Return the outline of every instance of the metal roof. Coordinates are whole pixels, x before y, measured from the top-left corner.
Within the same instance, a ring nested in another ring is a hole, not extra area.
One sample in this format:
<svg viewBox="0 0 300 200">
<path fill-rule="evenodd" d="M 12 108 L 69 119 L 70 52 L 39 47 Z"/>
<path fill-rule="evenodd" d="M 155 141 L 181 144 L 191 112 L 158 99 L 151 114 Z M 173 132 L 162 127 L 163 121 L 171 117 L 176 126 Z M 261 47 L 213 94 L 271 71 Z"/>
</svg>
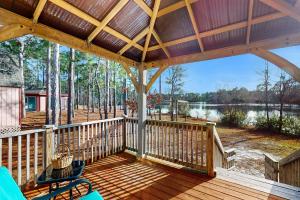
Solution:
<svg viewBox="0 0 300 200">
<path fill-rule="evenodd" d="M 204 47 L 204 51 L 214 50 L 232 46 L 245 44 L 247 35 L 247 27 L 249 4 L 249 0 L 189 0 L 195 19 L 198 30 Z M 185 1 L 177 0 L 161 0 L 157 17 L 155 21 L 154 28 L 160 41 L 152 35 L 146 55 L 145 62 L 150 62 L 158 60 L 197 53 L 201 52 L 195 33 L 193 25 Z M 149 26 L 154 7 L 155 0 L 128 0 L 124 6 L 110 19 L 105 27 L 92 39 L 91 44 L 98 46 L 109 51 L 123 56 L 137 62 L 141 62 L 147 33 L 138 40 L 134 42 L 123 52 L 121 51 L 145 29 Z M 81 39 L 86 40 L 97 27 L 95 24 L 102 22 L 119 3 L 121 1 L 115 0 L 48 0 L 43 8 L 41 13 L 38 19 L 38 23 L 45 25 Z M 251 43 L 263 40 L 300 32 L 300 22 L 293 18 L 285 14 L 283 16 L 272 18 L 251 24 L 250 41 Z M 40 0 L 0 0 L 0 7 L 24 17 L 32 19 L 38 4 Z M 261 17 L 265 17 L 281 12 L 258 0 L 254 0 L 252 17 L 252 21 L 259 21 Z M 66 3 L 74 9 L 78 9 L 93 18 L 89 20 L 60 5 L 61 2 Z M 240 26 L 234 29 L 224 30 L 214 33 L 215 29 L 221 29 L 224 27 L 237 24 L 241 22 Z M 288 5 L 293 6 L 298 2 L 295 0 L 281 0 Z M 144 8 L 137 2 L 144 2 Z M 184 40 L 177 42 L 176 41 L 184 38 Z M 165 45 L 165 49 L 160 48 Z M 170 52 L 168 56 L 166 52 Z"/>
</svg>

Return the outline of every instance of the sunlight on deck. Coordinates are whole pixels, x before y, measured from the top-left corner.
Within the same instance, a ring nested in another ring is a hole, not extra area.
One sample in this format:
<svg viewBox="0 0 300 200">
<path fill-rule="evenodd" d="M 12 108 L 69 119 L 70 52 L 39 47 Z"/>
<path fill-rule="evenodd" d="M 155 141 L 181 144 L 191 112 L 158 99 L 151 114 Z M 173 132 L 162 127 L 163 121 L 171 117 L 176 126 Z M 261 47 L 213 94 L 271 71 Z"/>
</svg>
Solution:
<svg viewBox="0 0 300 200">
<path fill-rule="evenodd" d="M 111 156 L 94 163 L 91 165 L 86 166 L 84 176 L 92 182 L 94 190 L 99 190 L 105 199 L 225 199 L 280 199 L 278 197 L 233 183 L 216 178 L 210 178 L 204 175 L 190 172 L 165 166 L 148 161 L 137 161 L 134 156 L 125 153 Z M 25 194 L 27 198 L 31 198 L 43 192 L 46 193 L 48 189 L 47 187 L 42 187 L 42 188 L 26 191 Z M 68 199 L 68 192 L 56 198 L 59 199 Z M 85 188 L 81 186 L 80 190 L 84 193 Z M 78 196 L 78 192 L 72 191 L 77 196 Z"/>
</svg>

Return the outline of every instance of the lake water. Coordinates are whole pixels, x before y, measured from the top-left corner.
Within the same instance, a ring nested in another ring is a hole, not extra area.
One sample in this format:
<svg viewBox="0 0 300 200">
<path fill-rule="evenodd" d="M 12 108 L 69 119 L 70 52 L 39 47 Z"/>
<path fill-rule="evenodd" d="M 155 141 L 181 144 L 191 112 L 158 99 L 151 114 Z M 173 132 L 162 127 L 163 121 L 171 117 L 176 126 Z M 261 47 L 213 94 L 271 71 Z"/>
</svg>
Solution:
<svg viewBox="0 0 300 200">
<path fill-rule="evenodd" d="M 266 114 L 264 110 L 266 105 L 262 104 L 225 104 L 227 105 L 221 104 L 208 104 L 204 102 L 198 102 L 196 103 L 189 103 L 189 116 L 193 117 L 198 118 L 206 119 L 212 121 L 220 121 L 224 111 L 229 108 L 234 108 L 239 109 L 245 112 L 247 117 L 245 121 L 249 124 L 251 124 L 255 123 L 255 120 L 257 116 L 265 115 Z M 300 105 L 285 105 L 284 108 L 284 114 L 286 115 L 300 117 Z M 275 104 L 276 105 L 270 105 L 270 115 L 279 115 L 279 105 Z M 169 105 L 165 104 L 166 105 L 162 105 L 162 113 L 166 114 L 167 113 L 169 112 Z"/>
</svg>

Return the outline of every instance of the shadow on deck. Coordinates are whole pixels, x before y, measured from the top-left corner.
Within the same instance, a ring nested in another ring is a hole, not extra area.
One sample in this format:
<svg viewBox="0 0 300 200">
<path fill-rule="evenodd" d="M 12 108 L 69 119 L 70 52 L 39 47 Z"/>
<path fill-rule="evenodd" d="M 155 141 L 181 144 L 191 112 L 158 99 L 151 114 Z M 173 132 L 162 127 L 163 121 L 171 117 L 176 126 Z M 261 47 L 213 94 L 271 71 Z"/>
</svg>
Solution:
<svg viewBox="0 0 300 200">
<path fill-rule="evenodd" d="M 94 190 L 98 190 L 103 195 L 104 199 L 280 199 L 279 197 L 234 183 L 217 178 L 210 178 L 204 175 L 190 172 L 182 169 L 178 169 L 147 161 L 139 161 L 133 156 L 126 153 L 110 156 L 92 164 L 86 166 L 85 171 L 83 176 L 91 182 Z M 47 193 L 49 187 L 41 187 L 30 190 L 24 192 L 27 198 L 31 198 L 41 193 Z M 68 192 L 56 198 L 59 199 L 68 199 Z M 85 189 L 83 186 L 80 189 L 83 193 Z M 78 196 L 77 192 L 72 192 Z"/>
</svg>

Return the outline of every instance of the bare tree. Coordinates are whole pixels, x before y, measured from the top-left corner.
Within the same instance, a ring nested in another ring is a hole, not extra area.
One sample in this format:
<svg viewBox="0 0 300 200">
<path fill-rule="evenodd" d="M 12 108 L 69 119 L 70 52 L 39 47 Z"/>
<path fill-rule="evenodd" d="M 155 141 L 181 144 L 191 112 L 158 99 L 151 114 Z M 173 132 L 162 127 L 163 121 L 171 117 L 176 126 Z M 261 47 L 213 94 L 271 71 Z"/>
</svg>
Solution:
<svg viewBox="0 0 300 200">
<path fill-rule="evenodd" d="M 274 86 L 274 91 L 280 103 L 280 107 L 279 112 L 280 112 L 279 119 L 279 131 L 282 132 L 283 120 L 283 111 L 284 105 L 287 101 L 290 95 L 292 90 L 295 85 L 295 80 L 291 79 L 293 78 L 288 78 L 284 75 L 286 74 L 281 73 L 280 78 L 280 79 Z"/>
<path fill-rule="evenodd" d="M 71 48 L 70 49 L 70 60 L 69 64 L 68 81 L 68 107 L 67 118 L 67 122 L 68 124 L 72 124 L 73 123 L 74 111 L 74 95 L 75 91 L 74 84 L 74 70 L 75 54 L 75 50 Z"/>
<path fill-rule="evenodd" d="M 55 44 L 54 46 L 53 53 L 53 67 L 52 76 L 51 97 L 51 101 L 52 119 L 52 124 L 56 125 L 56 126 L 58 125 L 59 115 L 59 107 L 60 109 L 59 100 L 59 73 L 60 69 L 59 64 L 59 44 Z"/>
<path fill-rule="evenodd" d="M 269 109 L 269 104 L 270 90 L 271 82 L 270 84 L 270 79 L 269 68 L 268 61 L 265 61 L 265 69 L 263 71 L 263 76 L 262 83 L 258 85 L 258 90 L 263 91 L 264 96 L 263 99 L 263 100 L 265 104 L 265 108 L 267 119 L 268 127 L 270 127 Z"/>
<path fill-rule="evenodd" d="M 98 107 L 100 118 L 101 119 L 102 119 L 101 104 L 101 88 L 100 84 L 98 80 L 99 76 L 98 75 L 100 70 L 101 62 L 100 57 L 98 60 L 97 67 L 95 73 L 95 78 L 96 76 L 95 80 L 97 88 L 98 98 Z"/>
<path fill-rule="evenodd" d="M 170 113 L 171 121 L 174 121 L 174 114 L 175 104 L 176 100 L 177 100 L 175 95 L 181 92 L 182 88 L 182 87 L 184 83 L 182 79 L 184 75 L 184 70 L 180 65 L 176 65 L 169 69 L 169 75 L 166 79 L 166 83 L 169 85 L 170 89 Z"/>
<path fill-rule="evenodd" d="M 161 74 L 159 77 L 159 96 L 160 100 L 159 107 L 159 120 L 161 120 L 161 116 L 162 112 L 161 111 L 162 97 L 162 83 Z"/>
<path fill-rule="evenodd" d="M 46 97 L 47 95 L 46 104 L 46 120 L 45 124 L 51 124 L 51 59 L 52 45 L 49 41 L 47 51 L 47 58 L 46 75 Z"/>
<path fill-rule="evenodd" d="M 105 92 L 104 107 L 104 115 L 105 119 L 108 119 L 108 111 L 109 95 L 109 62 L 110 61 L 106 60 L 105 69 Z"/>
<path fill-rule="evenodd" d="M 116 115 L 116 103 L 117 105 L 116 100 L 116 65 L 114 62 L 115 66 L 114 64 L 113 75 L 113 116 L 115 119 Z"/>
<path fill-rule="evenodd" d="M 22 82 L 21 86 L 22 100 L 22 118 L 25 118 L 26 116 L 25 99 L 25 88 L 24 71 L 24 42 L 22 38 L 21 37 L 18 41 L 20 46 L 19 55 L 19 66 L 21 71 L 22 77 L 21 75 L 22 79 L 21 82 Z"/>
<path fill-rule="evenodd" d="M 126 100 L 127 102 L 127 93 L 128 95 L 127 88 L 127 76 L 125 73 L 125 77 L 123 79 L 123 105 L 124 115 L 127 115 L 127 105 Z"/>
</svg>

